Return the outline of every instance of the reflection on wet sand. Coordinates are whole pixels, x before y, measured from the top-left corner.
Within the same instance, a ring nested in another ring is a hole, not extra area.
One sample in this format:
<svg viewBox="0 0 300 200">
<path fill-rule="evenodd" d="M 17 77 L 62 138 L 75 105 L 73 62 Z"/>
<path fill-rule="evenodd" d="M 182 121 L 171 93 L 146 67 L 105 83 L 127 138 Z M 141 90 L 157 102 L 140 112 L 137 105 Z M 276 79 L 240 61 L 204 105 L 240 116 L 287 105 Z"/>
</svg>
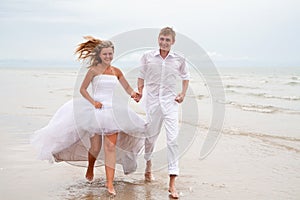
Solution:
<svg viewBox="0 0 300 200">
<path fill-rule="evenodd" d="M 64 199 L 74 200 L 81 199 L 87 200 L 104 199 L 126 200 L 139 199 L 149 200 L 156 199 L 164 199 L 168 198 L 168 194 L 164 185 L 159 182 L 146 183 L 144 180 L 137 180 L 129 178 L 122 178 L 118 177 L 120 178 L 116 178 L 114 183 L 117 194 L 115 197 L 110 196 L 106 191 L 105 183 L 105 179 L 101 178 L 96 179 L 92 182 L 80 181 L 74 184 L 70 185 L 65 188 L 65 194 L 61 195 L 61 198 Z"/>
</svg>

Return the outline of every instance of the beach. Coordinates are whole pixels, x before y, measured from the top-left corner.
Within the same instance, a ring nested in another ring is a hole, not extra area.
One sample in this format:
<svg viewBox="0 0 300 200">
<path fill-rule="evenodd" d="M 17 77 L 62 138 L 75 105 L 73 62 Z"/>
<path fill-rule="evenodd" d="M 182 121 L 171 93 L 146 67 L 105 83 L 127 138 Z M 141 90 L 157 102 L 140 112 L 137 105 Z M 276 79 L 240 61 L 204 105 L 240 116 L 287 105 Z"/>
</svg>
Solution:
<svg viewBox="0 0 300 200">
<path fill-rule="evenodd" d="M 206 199 L 210 200 L 217 199 L 227 200 L 236 199 L 284 199 L 295 200 L 300 199 L 300 125 L 300 70 L 283 68 L 276 69 L 254 68 L 225 68 L 219 70 L 225 93 L 225 117 L 221 134 L 213 150 L 204 159 L 200 159 L 200 150 L 210 128 L 211 112 L 211 102 L 210 93 L 204 81 L 195 77 L 191 82 L 191 87 L 196 88 L 193 95 L 187 95 L 186 99 L 196 101 L 198 105 L 199 118 L 197 124 L 190 124 L 194 137 L 180 158 L 180 175 L 177 180 L 177 189 L 180 194 L 180 199 Z M 30 143 L 30 138 L 34 131 L 46 125 L 58 108 L 73 97 L 78 75 L 78 69 L 70 68 L 52 69 L 40 67 L 36 69 L 0 68 L 1 85 L 0 136 L 0 195 L 2 200 L 32 199 L 108 199 L 105 190 L 105 176 L 104 167 L 96 167 L 95 172 L 95 180 L 89 184 L 85 179 L 85 168 L 72 163 L 61 162 L 57 163 L 37 160 L 37 153 Z M 160 200 L 168 199 L 168 183 L 167 166 L 154 166 L 155 181 L 148 183 L 144 182 L 143 167 L 143 160 L 141 158 L 137 173 L 126 175 L 120 170 L 116 170 L 115 188 L 118 194 L 114 199 L 130 200 L 135 199 Z M 145 116 L 140 106 L 130 104 L 140 115 Z M 165 144 L 162 130 L 162 137 L 156 148 L 163 149 Z M 136 80 L 129 75 L 128 81 L 135 87 Z M 190 134 L 186 128 L 183 133 Z M 181 124 L 187 123 L 183 118 Z"/>
</svg>

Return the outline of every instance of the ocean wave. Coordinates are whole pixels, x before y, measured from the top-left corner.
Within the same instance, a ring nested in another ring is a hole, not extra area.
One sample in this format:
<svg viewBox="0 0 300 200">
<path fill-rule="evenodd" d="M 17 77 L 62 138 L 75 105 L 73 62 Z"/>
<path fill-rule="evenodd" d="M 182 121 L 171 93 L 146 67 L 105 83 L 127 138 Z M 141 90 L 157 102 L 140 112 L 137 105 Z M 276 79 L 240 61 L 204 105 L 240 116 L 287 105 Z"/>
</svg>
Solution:
<svg viewBox="0 0 300 200">
<path fill-rule="evenodd" d="M 283 100 L 294 101 L 298 101 L 300 100 L 300 96 L 278 96 L 272 95 L 265 93 L 246 93 L 246 95 L 248 95 L 260 97 L 266 98 L 277 99 Z"/>
<path fill-rule="evenodd" d="M 220 78 L 223 80 L 232 80 L 239 79 L 239 77 L 233 76 L 227 75 L 229 76 L 225 75 L 224 75 Z"/>
<path fill-rule="evenodd" d="M 300 80 L 300 77 L 292 76 L 291 79 L 294 80 Z"/>
<path fill-rule="evenodd" d="M 259 81 L 259 83 L 269 83 L 269 81 L 267 80 L 263 80 Z"/>
<path fill-rule="evenodd" d="M 296 153 L 300 153 L 300 148 L 298 148 L 299 146 L 300 140 L 299 138 L 283 136 L 272 135 L 264 133 L 244 132 L 239 130 L 231 129 L 226 129 L 228 130 L 223 130 L 223 133 L 229 135 L 233 135 L 251 137 L 257 139 L 259 139 L 264 142 L 276 147 L 283 148 L 290 151 L 295 151 Z"/>
<path fill-rule="evenodd" d="M 246 132 L 244 130 L 244 132 L 236 129 L 227 129 L 222 131 L 226 134 L 233 135 L 250 136 L 260 138 L 276 139 L 295 142 L 300 142 L 300 138 L 290 137 L 286 136 L 272 135 L 265 133 Z"/>
<path fill-rule="evenodd" d="M 300 111 L 288 109 L 286 108 L 282 108 L 269 105 L 265 105 L 249 104 L 242 104 L 235 102 L 230 101 L 226 103 L 234 106 L 240 109 L 245 111 L 249 111 L 261 113 L 266 113 L 270 114 L 280 112 L 282 113 L 295 114 L 299 115 L 300 113 Z"/>
<path fill-rule="evenodd" d="M 294 86 L 299 85 L 300 85 L 300 82 L 294 81 L 289 81 L 291 82 L 287 82 L 286 85 Z"/>
<path fill-rule="evenodd" d="M 73 78 L 77 76 L 78 76 L 78 75 L 76 71 L 63 71 L 59 72 L 52 72 L 36 73 L 31 75 L 34 77 L 38 77 L 38 78 L 42 77 L 51 78 L 58 78 L 65 77 L 69 78 L 69 77 Z"/>
<path fill-rule="evenodd" d="M 264 94 L 263 97 L 268 98 L 280 99 L 285 100 L 295 101 L 299 101 L 300 100 L 300 96 L 277 96 L 266 94 Z"/>
<path fill-rule="evenodd" d="M 259 97 L 264 98 L 277 99 L 291 101 L 300 101 L 300 96 L 278 96 L 265 93 L 261 92 L 263 93 L 247 93 L 239 92 L 235 90 L 230 89 L 225 91 L 227 92 L 225 93 L 237 94 L 241 95 L 245 95 Z"/>
<path fill-rule="evenodd" d="M 45 109 L 45 107 L 37 106 L 23 106 L 23 108 L 30 109 Z"/>
<path fill-rule="evenodd" d="M 263 142 L 273 146 L 276 147 L 290 151 L 293 151 L 297 153 L 300 153 L 300 138 L 287 136 L 277 135 L 275 135 L 268 133 L 251 132 L 244 130 L 240 130 L 240 128 L 236 128 L 230 127 L 232 128 L 224 128 L 221 130 L 222 134 L 227 135 L 239 136 L 244 137 L 249 137 L 257 139 L 262 141 Z M 198 122 L 197 124 L 193 124 L 187 121 L 180 121 L 183 123 L 189 124 L 195 126 L 196 126 L 207 131 L 212 129 L 213 128 L 208 126 L 210 125 L 204 123 Z"/>
<path fill-rule="evenodd" d="M 228 84 L 230 85 L 225 85 L 225 88 L 237 88 L 252 89 L 259 89 L 259 87 L 250 86 L 238 85 L 234 85 Z"/>
</svg>

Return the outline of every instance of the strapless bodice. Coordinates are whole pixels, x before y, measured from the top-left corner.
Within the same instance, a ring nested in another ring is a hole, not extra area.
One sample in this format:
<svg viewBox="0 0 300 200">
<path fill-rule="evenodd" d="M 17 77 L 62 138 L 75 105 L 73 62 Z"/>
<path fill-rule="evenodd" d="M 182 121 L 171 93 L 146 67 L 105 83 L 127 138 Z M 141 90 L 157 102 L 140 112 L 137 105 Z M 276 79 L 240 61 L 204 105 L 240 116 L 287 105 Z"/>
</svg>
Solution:
<svg viewBox="0 0 300 200">
<path fill-rule="evenodd" d="M 102 74 L 94 77 L 92 81 L 92 86 L 93 96 L 94 100 L 98 101 L 102 103 L 104 108 L 107 108 L 112 106 L 112 100 L 115 86 L 117 85 L 118 81 L 117 77 L 113 75 L 110 75 Z"/>
</svg>

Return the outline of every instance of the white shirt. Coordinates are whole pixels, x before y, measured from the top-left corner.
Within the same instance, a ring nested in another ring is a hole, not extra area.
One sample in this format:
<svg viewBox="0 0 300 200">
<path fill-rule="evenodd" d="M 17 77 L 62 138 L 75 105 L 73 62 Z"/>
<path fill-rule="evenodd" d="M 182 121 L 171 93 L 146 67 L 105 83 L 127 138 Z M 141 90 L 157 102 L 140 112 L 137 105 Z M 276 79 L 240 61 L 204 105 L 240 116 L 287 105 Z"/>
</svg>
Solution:
<svg viewBox="0 0 300 200">
<path fill-rule="evenodd" d="M 147 92 L 147 107 L 153 105 L 157 105 L 160 103 L 164 108 L 167 112 L 170 108 L 172 110 L 170 106 L 176 104 L 175 98 L 179 91 L 176 91 L 176 83 L 178 83 L 178 76 L 182 80 L 189 80 L 190 76 L 186 62 L 184 57 L 172 51 L 171 50 L 164 60 L 160 55 L 159 50 L 153 50 L 148 52 L 147 52 L 142 56 L 141 61 L 140 72 L 138 77 L 145 80 L 145 84 Z"/>
</svg>

